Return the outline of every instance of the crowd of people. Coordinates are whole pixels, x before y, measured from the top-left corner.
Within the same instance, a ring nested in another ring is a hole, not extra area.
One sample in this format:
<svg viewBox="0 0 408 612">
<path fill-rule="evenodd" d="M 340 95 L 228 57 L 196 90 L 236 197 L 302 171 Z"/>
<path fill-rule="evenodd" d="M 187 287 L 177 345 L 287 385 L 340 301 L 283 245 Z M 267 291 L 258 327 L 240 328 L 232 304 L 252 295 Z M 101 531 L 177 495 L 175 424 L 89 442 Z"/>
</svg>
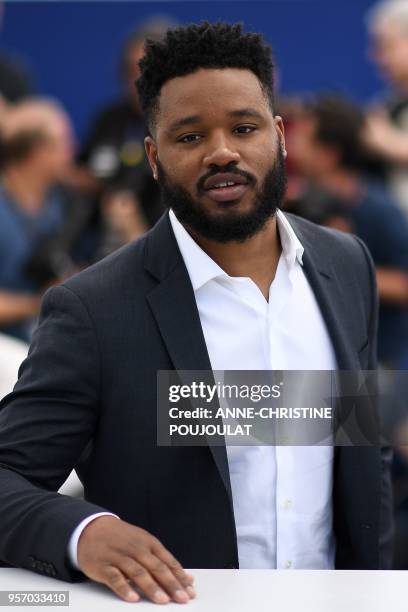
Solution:
<svg viewBox="0 0 408 612">
<path fill-rule="evenodd" d="M 39 312 L 42 296 L 49 287 L 97 261 L 128 242 L 137 239 L 156 223 L 164 211 L 159 192 L 145 155 L 143 142 L 147 132 L 141 116 L 135 83 L 146 38 L 159 39 L 172 23 L 157 18 L 134 30 L 125 42 L 120 62 L 123 90 L 121 99 L 103 109 L 95 118 L 82 145 L 76 146 L 70 119 L 59 102 L 33 95 L 18 69 L 9 67 L 5 57 L 0 63 L 0 332 L 7 340 L 0 348 L 0 363 L 9 361 L 11 339 L 29 343 Z M 279 113 L 286 124 L 288 152 L 286 209 L 319 224 L 356 234 L 367 244 L 375 264 L 380 300 L 378 352 L 381 365 L 386 369 L 408 370 L 408 3 L 404 0 L 382 0 L 367 16 L 371 57 L 379 69 L 390 92 L 377 107 L 363 108 L 344 96 L 325 92 L 306 99 L 279 97 Z M 397 510 L 401 513 L 400 531 L 407 533 L 407 541 L 401 535 L 395 567 L 408 568 L 407 542 L 408 538 L 407 452 L 401 449 L 396 461 Z"/>
<path fill-rule="evenodd" d="M 156 184 L 151 175 L 145 155 L 143 142 L 146 132 L 140 113 L 134 83 L 139 73 L 138 61 L 143 56 L 144 39 L 161 36 L 172 23 L 155 19 L 132 33 L 125 42 L 120 62 L 123 85 L 122 98 L 99 112 L 89 129 L 86 141 L 80 146 L 76 145 L 71 121 L 59 102 L 30 95 L 22 88 L 19 96 L 11 98 L 10 80 L 16 78 L 8 69 L 4 87 L 0 84 L 2 103 L 0 122 L 1 154 L 0 202 L 0 329 L 2 333 L 29 342 L 38 314 L 42 296 L 47 288 L 98 260 L 127 242 L 136 238 L 153 226 L 163 212 Z"/>
</svg>

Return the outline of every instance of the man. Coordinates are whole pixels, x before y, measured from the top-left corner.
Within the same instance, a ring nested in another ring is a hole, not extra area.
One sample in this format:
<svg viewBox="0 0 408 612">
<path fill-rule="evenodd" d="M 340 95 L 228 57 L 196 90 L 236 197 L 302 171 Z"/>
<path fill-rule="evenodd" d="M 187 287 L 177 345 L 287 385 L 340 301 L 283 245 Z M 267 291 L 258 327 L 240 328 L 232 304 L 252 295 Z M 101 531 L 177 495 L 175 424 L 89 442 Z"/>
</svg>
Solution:
<svg viewBox="0 0 408 612">
<path fill-rule="evenodd" d="M 367 21 L 371 43 L 371 55 L 391 89 L 391 93 L 384 102 L 384 108 L 379 107 L 370 112 L 368 118 L 366 136 L 367 142 L 376 153 L 387 163 L 387 176 L 391 190 L 404 213 L 408 216 L 408 61 L 408 3 L 404 0 L 381 0 L 368 12 Z"/>
<path fill-rule="evenodd" d="M 70 258 L 70 249 L 90 212 L 76 193 L 61 184 L 72 162 L 73 140 L 69 118 L 60 106 L 52 101 L 44 99 L 29 99 L 5 110 L 0 127 L 2 162 L 0 181 L 0 331 L 26 341 L 30 339 L 33 320 L 39 313 L 41 297 L 47 284 L 55 280 L 59 275 L 71 272 L 74 267 Z"/>
<path fill-rule="evenodd" d="M 382 184 L 366 178 L 362 170 L 367 153 L 362 138 L 364 127 L 364 117 L 358 108 L 351 102 L 338 96 L 321 96 L 308 104 L 292 127 L 290 144 L 291 160 L 298 173 L 312 184 L 334 194 L 343 200 L 345 212 L 351 223 L 351 230 L 365 242 L 375 262 L 380 301 L 378 345 L 378 355 L 381 362 L 389 368 L 399 369 L 406 361 L 408 354 L 408 225 L 404 216 Z"/>
<path fill-rule="evenodd" d="M 127 36 L 120 57 L 120 74 L 122 93 L 120 98 L 101 109 L 93 120 L 78 160 L 80 164 L 75 174 L 79 181 L 78 185 L 88 193 L 97 193 L 104 189 L 105 181 L 115 180 L 123 176 L 139 185 L 143 182 L 141 193 L 141 205 L 149 227 L 152 227 L 164 211 L 157 186 L 151 175 L 144 148 L 144 139 L 146 135 L 146 128 L 140 107 L 135 81 L 140 75 L 139 62 L 143 55 L 145 38 L 157 40 L 163 37 L 168 28 L 176 24 L 170 18 L 157 16 L 147 20 Z"/>
<path fill-rule="evenodd" d="M 80 161 L 87 166 L 88 171 L 97 179 L 112 178 L 120 169 L 125 170 L 136 169 L 145 159 L 143 141 L 146 134 L 146 130 L 134 81 L 140 76 L 139 60 L 143 57 L 145 39 L 161 40 L 168 28 L 175 24 L 168 18 L 154 18 L 144 22 L 127 36 L 121 54 L 120 60 L 121 98 L 100 110 L 91 125 L 89 133 L 80 156 Z"/>
<path fill-rule="evenodd" d="M 367 249 L 355 239 L 276 212 L 283 199 L 285 149 L 282 119 L 273 113 L 273 73 L 270 51 L 259 35 L 243 33 L 240 25 L 205 23 L 169 31 L 164 42 L 149 42 L 138 83 L 141 104 L 150 130 L 145 146 L 154 176 L 159 180 L 170 212 L 143 238 L 46 294 L 41 320 L 14 394 L 4 401 L 0 417 L 0 556 L 4 561 L 74 581 L 86 576 L 106 584 L 127 602 L 139 599 L 128 583 L 129 578 L 154 602 L 185 601 L 194 596 L 191 577 L 179 565 L 186 567 L 370 568 L 389 567 L 390 509 L 387 453 L 377 448 L 284 447 L 254 447 L 235 452 L 223 447 L 156 447 L 156 379 L 158 370 L 264 369 L 366 369 L 375 367 L 376 296 L 374 275 Z M 75 464 L 84 483 L 85 500 L 63 498 L 54 492 Z M 94 516 L 107 510 L 118 516 Z"/>
</svg>

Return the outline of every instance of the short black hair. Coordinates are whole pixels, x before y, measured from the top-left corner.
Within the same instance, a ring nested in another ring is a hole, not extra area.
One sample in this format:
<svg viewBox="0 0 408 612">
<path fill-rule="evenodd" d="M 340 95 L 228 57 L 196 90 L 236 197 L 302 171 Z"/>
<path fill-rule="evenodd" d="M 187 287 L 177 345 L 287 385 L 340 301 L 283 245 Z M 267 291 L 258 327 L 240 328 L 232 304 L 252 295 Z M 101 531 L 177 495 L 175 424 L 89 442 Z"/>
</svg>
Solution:
<svg viewBox="0 0 408 612">
<path fill-rule="evenodd" d="M 212 23 L 206 21 L 199 24 L 193 24 L 168 30 L 165 37 L 160 41 L 146 40 L 144 56 L 140 62 L 141 75 L 137 82 L 140 105 L 149 130 L 153 130 L 159 106 L 159 97 L 162 86 L 170 79 L 190 74 L 201 68 L 239 68 L 251 70 L 258 78 L 272 110 L 274 102 L 274 68 L 271 48 L 259 33 L 244 33 L 242 23 L 230 24 L 222 22 Z"/>
<path fill-rule="evenodd" d="M 340 155 L 340 162 L 341 166 L 350 170 L 359 170 L 363 168 L 368 154 L 363 143 L 363 132 L 365 121 L 364 114 L 356 104 L 348 99 L 337 94 L 320 95 L 306 105 L 306 111 L 316 122 L 315 140 L 323 144 L 336 148 Z"/>
</svg>

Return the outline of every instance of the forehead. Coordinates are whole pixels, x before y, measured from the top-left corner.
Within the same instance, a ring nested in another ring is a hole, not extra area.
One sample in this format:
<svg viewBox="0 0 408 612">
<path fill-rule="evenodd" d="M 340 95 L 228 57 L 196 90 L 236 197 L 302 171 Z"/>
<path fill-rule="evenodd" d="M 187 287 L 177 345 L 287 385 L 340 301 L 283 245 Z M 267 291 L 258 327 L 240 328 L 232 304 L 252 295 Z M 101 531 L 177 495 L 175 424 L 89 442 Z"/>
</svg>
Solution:
<svg viewBox="0 0 408 612">
<path fill-rule="evenodd" d="M 221 117 L 237 107 L 251 107 L 263 113 L 271 113 L 266 96 L 256 75 L 251 70 L 232 68 L 223 69 L 200 69 L 191 74 L 169 80 L 162 87 L 159 100 L 158 129 L 161 123 L 163 127 L 180 118 L 187 115 L 199 115 L 206 119 L 212 116 Z"/>
<path fill-rule="evenodd" d="M 60 131 L 68 125 L 68 120 L 62 112 L 52 106 L 42 105 L 26 104 L 11 110 L 7 115 L 7 120 L 4 124 L 4 134 L 11 137 L 20 131 L 40 131 L 48 134 Z"/>
<path fill-rule="evenodd" d="M 56 113 L 49 116 L 46 127 L 46 132 L 53 137 L 57 137 L 64 136 L 70 133 L 71 127 L 68 118 L 64 114 Z"/>
<path fill-rule="evenodd" d="M 388 19 L 380 22 L 376 26 L 373 31 L 374 38 L 378 40 L 382 40 L 401 39 L 408 38 L 408 24 L 406 23 L 400 24 L 397 20 L 393 19 Z"/>
</svg>

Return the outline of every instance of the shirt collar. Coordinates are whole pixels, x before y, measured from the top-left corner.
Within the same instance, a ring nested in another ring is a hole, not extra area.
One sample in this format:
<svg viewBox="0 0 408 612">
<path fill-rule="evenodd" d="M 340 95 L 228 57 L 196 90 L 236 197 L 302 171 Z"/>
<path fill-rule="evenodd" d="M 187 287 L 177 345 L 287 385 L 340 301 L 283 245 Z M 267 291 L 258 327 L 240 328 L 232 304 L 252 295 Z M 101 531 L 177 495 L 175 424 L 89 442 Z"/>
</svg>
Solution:
<svg viewBox="0 0 408 612">
<path fill-rule="evenodd" d="M 304 248 L 294 231 L 287 218 L 282 211 L 278 209 L 276 215 L 277 221 L 277 225 L 281 242 L 283 254 L 287 262 L 290 270 L 297 260 L 299 264 L 303 266 L 303 258 Z"/>
<path fill-rule="evenodd" d="M 194 291 L 196 291 L 206 283 L 211 280 L 218 277 L 224 277 L 229 278 L 229 275 L 197 244 L 177 218 L 172 209 L 170 209 L 169 216 L 173 231 L 180 251 L 185 263 Z M 303 261 L 302 261 L 304 249 L 289 222 L 282 211 L 278 210 L 276 216 L 278 229 L 282 247 L 282 252 L 288 265 L 290 271 L 295 264 L 296 260 L 303 266 Z"/>
</svg>

